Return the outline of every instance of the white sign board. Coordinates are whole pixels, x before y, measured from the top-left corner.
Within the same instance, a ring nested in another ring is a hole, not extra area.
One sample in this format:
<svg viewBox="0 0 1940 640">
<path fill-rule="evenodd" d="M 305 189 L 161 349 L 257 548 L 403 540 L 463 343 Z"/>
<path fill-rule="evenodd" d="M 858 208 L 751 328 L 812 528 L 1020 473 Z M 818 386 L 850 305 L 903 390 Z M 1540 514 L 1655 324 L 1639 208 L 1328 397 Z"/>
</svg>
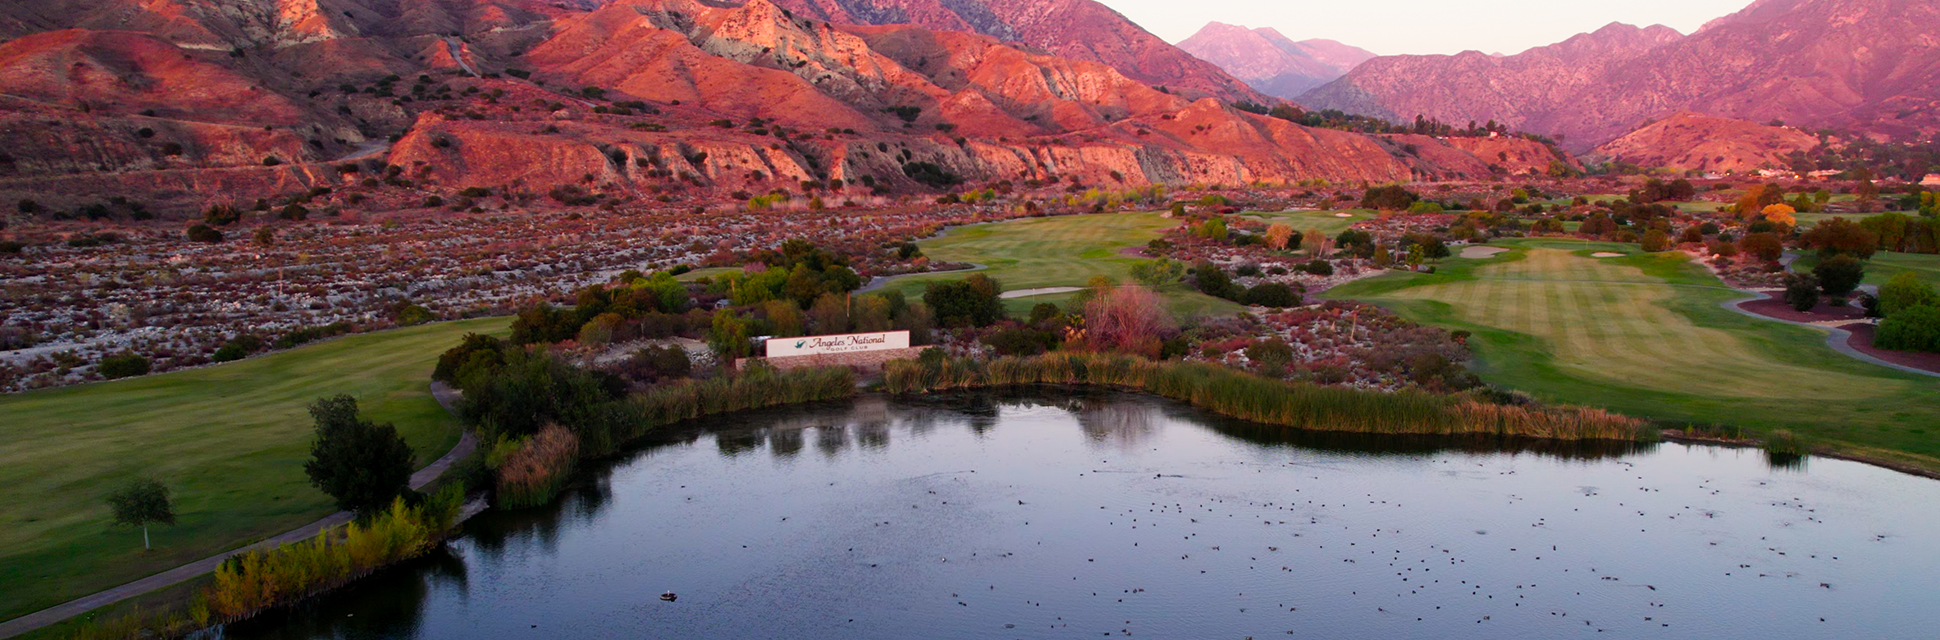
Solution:
<svg viewBox="0 0 1940 640">
<path fill-rule="evenodd" d="M 770 358 L 835 354 L 898 349 L 905 349 L 910 346 L 909 331 L 892 331 L 885 332 L 777 338 L 767 340 L 765 344 L 766 356 Z"/>
</svg>

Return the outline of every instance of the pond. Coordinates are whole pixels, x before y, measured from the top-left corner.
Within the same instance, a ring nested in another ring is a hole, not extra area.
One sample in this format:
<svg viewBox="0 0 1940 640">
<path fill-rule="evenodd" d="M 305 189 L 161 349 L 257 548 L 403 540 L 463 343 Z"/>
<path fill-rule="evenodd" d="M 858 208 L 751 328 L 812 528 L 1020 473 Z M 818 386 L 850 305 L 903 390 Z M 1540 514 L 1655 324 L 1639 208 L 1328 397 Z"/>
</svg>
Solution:
<svg viewBox="0 0 1940 640">
<path fill-rule="evenodd" d="M 298 607 L 228 627 L 229 638 L 937 638 L 1156 637 L 1160 638 L 1643 637 L 1656 638 L 1933 638 L 1940 610 L 1940 482 L 1829 458 L 1776 466 L 1757 450 L 1681 445 L 1587 445 L 1313 434 L 1222 419 L 1164 399 L 1112 392 L 1041 390 L 896 399 L 879 397 L 702 420 L 605 465 L 583 469 L 575 487 L 553 508 L 481 514 L 444 550 Z"/>
</svg>

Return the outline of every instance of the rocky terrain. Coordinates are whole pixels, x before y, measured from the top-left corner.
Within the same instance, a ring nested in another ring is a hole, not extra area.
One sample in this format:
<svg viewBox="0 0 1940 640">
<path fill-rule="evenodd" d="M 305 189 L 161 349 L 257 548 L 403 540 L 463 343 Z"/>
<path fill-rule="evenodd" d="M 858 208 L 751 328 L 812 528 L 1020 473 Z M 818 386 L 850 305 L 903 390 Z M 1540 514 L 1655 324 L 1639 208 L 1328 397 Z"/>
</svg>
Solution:
<svg viewBox="0 0 1940 640">
<path fill-rule="evenodd" d="M 1262 92 L 1282 98 L 1292 99 L 1311 89 L 1338 78 L 1359 64 L 1376 56 L 1371 52 L 1327 39 L 1312 39 L 1295 42 L 1272 28 L 1250 28 L 1211 21 L 1194 35 L 1178 43 L 1179 48 L 1203 60 L 1210 62 Z"/>
<path fill-rule="evenodd" d="M 618 192 L 671 204 L 711 204 L 782 190 L 806 190 L 848 183 L 867 195 L 935 193 L 1006 181 L 1023 188 L 1129 188 L 1150 184 L 1405 180 L 1419 176 L 1482 176 L 1493 162 L 1442 140 L 1403 144 L 1353 133 L 1307 127 L 1236 108 L 1223 97 L 1154 85 L 1149 66 L 1100 62 L 986 35 L 905 25 L 859 26 L 820 21 L 764 0 L 731 6 L 683 0 L 619 0 L 598 4 L 352 3 L 279 0 L 138 4 L 101 0 L 58 15 L 16 5 L 1 23 L 18 35 L 0 45 L 0 149 L 0 199 L 32 200 L 57 217 L 111 197 L 132 200 L 151 212 L 192 211 L 242 198 L 285 198 L 321 190 L 358 191 L 372 202 L 445 197 L 471 187 L 543 193 L 566 189 Z M 1211 81 L 1229 77 L 1188 55 L 1178 73 Z M 1209 86 L 1204 93 L 1267 101 L 1268 97 Z M 1019 39 L 1045 24 L 1013 16 Z M 1054 5 L 1088 16 L 1087 4 Z M 1030 7 L 1002 5 L 1004 16 Z"/>
<path fill-rule="evenodd" d="M 1681 112 L 1646 125 L 1598 147 L 1590 154 L 1592 158 L 1617 161 L 1645 168 L 1664 168 L 1722 173 L 1731 172 L 1745 174 L 1764 169 L 1786 169 L 1788 156 L 1796 152 L 1810 151 L 1821 143 L 1817 136 L 1794 128 Z"/>
<path fill-rule="evenodd" d="M 1931 26 L 1940 22 L 1940 0 L 1760 0 L 1738 13 L 1715 20 L 1688 37 L 1662 26 L 1643 28 L 1617 24 L 1552 45 L 1498 58 L 1475 52 L 1430 56 L 1383 56 L 1366 62 L 1338 80 L 1301 95 L 1299 102 L 1312 108 L 1329 108 L 1406 120 L 1420 114 L 1450 122 L 1495 120 L 1518 129 L 1557 135 L 1569 150 L 1581 152 L 1616 138 L 1649 120 L 1682 111 L 1761 122 L 1776 120 L 1812 129 L 1831 128 L 1904 138 L 1924 138 L 1940 130 L 1940 45 Z"/>
</svg>

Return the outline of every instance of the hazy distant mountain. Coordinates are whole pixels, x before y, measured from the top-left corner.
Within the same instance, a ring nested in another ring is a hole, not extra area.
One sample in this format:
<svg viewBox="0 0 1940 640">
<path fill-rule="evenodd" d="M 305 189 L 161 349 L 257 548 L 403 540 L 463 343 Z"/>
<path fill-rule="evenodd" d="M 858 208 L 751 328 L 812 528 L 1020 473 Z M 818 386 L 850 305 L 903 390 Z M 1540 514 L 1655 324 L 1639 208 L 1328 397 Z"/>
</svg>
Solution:
<svg viewBox="0 0 1940 640">
<path fill-rule="evenodd" d="M 806 17 L 840 23 L 871 25 L 908 24 L 935 30 L 968 31 L 1037 48 L 1067 59 L 1103 63 L 1142 83 L 1230 100 L 1265 102 L 1264 96 L 1212 64 L 1200 60 L 1157 37 L 1110 8 L 1092 0 L 776 0 L 778 4 Z"/>
<path fill-rule="evenodd" d="M 1591 155 L 1598 159 L 1616 160 L 1649 168 L 1664 168 L 1718 172 L 1736 171 L 1742 173 L 1768 168 L 1777 169 L 1787 167 L 1786 157 L 1796 151 L 1809 151 L 1819 143 L 1817 136 L 1798 129 L 1686 112 L 1681 112 L 1661 120 L 1653 122 L 1596 148 Z"/>
<path fill-rule="evenodd" d="M 1331 40 L 1319 39 L 1293 41 L 1272 28 L 1250 28 L 1211 21 L 1198 32 L 1178 44 L 1179 48 L 1203 60 L 1213 63 L 1231 75 L 1268 94 L 1291 99 L 1310 89 L 1340 77 L 1355 66 L 1376 56 L 1371 52 Z"/>
<path fill-rule="evenodd" d="M 1682 110 L 1761 122 L 1773 120 L 1809 127 L 1849 128 L 1888 135 L 1928 135 L 1940 128 L 1940 12 L 1940 0 L 1762 0 L 1735 14 L 1714 20 L 1689 37 L 1662 26 L 1643 28 L 1617 24 L 1552 45 L 1497 59 L 1474 51 L 1453 55 L 1379 57 L 1362 64 L 1342 78 L 1300 96 L 1301 104 L 1405 120 L 1419 114 L 1454 122 L 1494 119 L 1520 129 L 1566 135 L 1568 148 L 1585 149 L 1613 139 L 1650 119 Z"/>
</svg>

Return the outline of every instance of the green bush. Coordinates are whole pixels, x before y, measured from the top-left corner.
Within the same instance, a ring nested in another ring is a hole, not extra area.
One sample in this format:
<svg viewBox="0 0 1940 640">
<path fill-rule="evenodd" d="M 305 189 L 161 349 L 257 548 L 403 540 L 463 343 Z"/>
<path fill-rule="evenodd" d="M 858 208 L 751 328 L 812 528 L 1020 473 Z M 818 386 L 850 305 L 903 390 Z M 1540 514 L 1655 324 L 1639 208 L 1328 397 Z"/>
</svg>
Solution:
<svg viewBox="0 0 1940 640">
<path fill-rule="evenodd" d="M 1933 305 L 1940 306 L 1940 293 L 1936 293 L 1933 286 L 1920 279 L 1918 275 L 1912 272 L 1902 272 L 1895 275 L 1886 283 L 1879 288 L 1878 300 L 1880 314 L 1889 317 L 1904 309 L 1925 305 Z"/>
<path fill-rule="evenodd" d="M 128 353 L 104 357 L 99 363 L 97 369 L 102 376 L 108 379 L 116 379 L 144 375 L 151 371 L 151 362 L 146 358 L 137 354 Z"/>
<path fill-rule="evenodd" d="M 1814 277 L 1818 280 L 1820 288 L 1826 295 L 1841 299 L 1849 294 L 1860 284 L 1864 276 L 1864 264 L 1858 259 L 1846 254 L 1837 254 L 1820 262 L 1812 271 Z"/>
<path fill-rule="evenodd" d="M 1253 287 L 1247 290 L 1240 300 L 1243 304 L 1273 308 L 1281 308 L 1299 306 L 1302 302 L 1301 294 L 1286 284 L 1277 282 L 1267 282 Z"/>
<path fill-rule="evenodd" d="M 1924 304 L 1898 310 L 1880 322 L 1875 333 L 1873 346 L 1884 349 L 1907 351 L 1940 352 L 1940 305 Z"/>
</svg>

